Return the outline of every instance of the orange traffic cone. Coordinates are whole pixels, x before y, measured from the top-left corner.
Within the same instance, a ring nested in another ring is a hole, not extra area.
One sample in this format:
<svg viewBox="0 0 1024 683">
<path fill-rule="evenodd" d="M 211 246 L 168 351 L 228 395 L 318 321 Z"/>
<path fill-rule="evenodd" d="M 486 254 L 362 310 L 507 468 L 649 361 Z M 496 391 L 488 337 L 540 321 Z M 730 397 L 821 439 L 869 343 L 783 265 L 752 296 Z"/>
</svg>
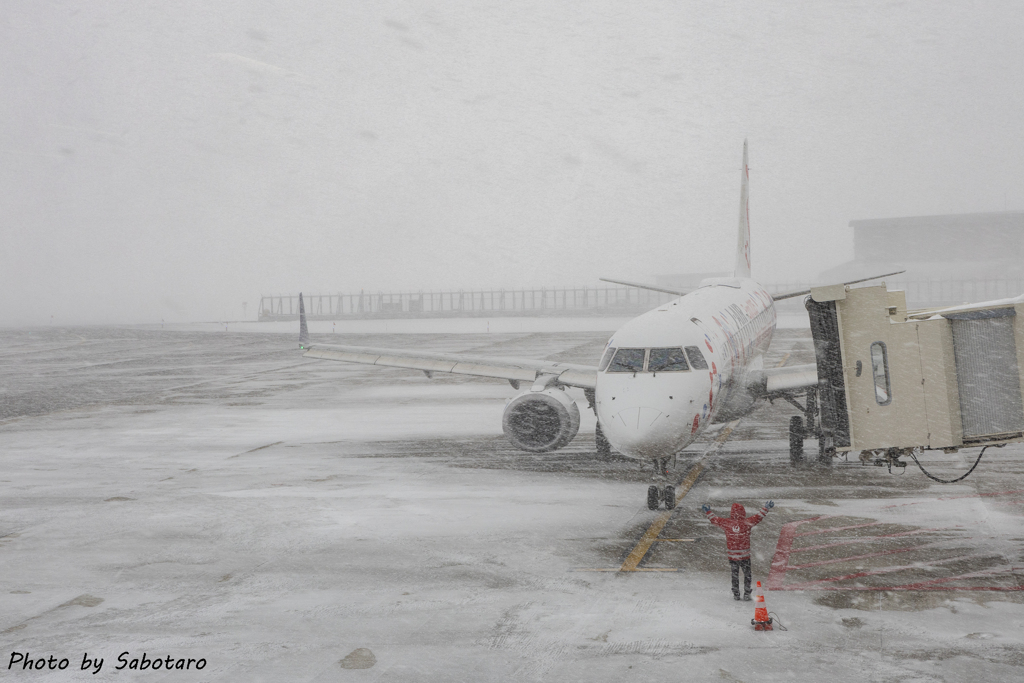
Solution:
<svg viewBox="0 0 1024 683">
<path fill-rule="evenodd" d="M 754 618 L 751 622 L 756 631 L 772 630 L 772 619 L 768 614 L 761 582 L 757 580 L 754 598 L 755 606 L 755 613 Z"/>
</svg>

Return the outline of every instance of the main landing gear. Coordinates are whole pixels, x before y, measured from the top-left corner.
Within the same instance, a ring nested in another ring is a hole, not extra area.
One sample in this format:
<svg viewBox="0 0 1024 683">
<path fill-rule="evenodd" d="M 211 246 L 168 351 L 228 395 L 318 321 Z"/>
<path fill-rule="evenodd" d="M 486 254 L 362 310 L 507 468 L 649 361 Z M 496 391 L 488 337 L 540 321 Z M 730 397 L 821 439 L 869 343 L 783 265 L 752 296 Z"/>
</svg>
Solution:
<svg viewBox="0 0 1024 683">
<path fill-rule="evenodd" d="M 607 458 L 611 456 L 612 451 L 611 444 L 604 435 L 600 423 L 598 423 L 596 427 L 596 432 L 595 436 L 596 444 L 596 451 L 598 456 L 602 458 Z"/>
<path fill-rule="evenodd" d="M 647 505 L 650 510 L 658 509 L 660 504 L 664 503 L 665 509 L 670 510 L 676 508 L 676 500 L 675 487 L 667 484 L 661 487 L 652 484 L 648 489 L 647 500 Z M 667 478 L 668 474 L 669 458 L 659 459 L 654 461 L 655 473 L 655 477 L 659 479 Z"/>
<path fill-rule="evenodd" d="M 595 442 L 597 455 L 601 458 L 609 458 L 612 454 L 612 448 L 610 443 L 604 435 L 600 422 L 596 424 Z M 597 417 L 596 402 L 596 395 L 594 389 L 585 389 L 584 392 L 588 403 L 588 407 L 593 410 L 595 417 Z"/>
</svg>

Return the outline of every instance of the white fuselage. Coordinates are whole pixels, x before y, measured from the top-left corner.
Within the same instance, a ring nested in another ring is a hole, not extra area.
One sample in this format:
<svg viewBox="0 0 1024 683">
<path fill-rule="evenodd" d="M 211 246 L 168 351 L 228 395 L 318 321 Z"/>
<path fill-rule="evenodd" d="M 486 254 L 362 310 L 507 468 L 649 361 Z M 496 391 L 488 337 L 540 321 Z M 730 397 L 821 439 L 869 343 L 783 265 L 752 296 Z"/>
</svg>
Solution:
<svg viewBox="0 0 1024 683">
<path fill-rule="evenodd" d="M 706 281 L 698 289 L 628 322 L 608 342 L 595 387 L 596 412 L 604 435 L 616 450 L 630 457 L 654 460 L 671 457 L 701 436 L 709 425 L 741 416 L 753 409 L 756 400 L 749 387 L 751 373 L 760 371 L 776 325 L 776 314 L 772 297 L 754 280 L 741 278 L 718 278 Z M 609 349 L 626 350 L 633 350 L 618 357 Z M 615 362 L 632 358 L 632 365 Z M 676 364 L 666 364 L 665 359 L 677 359 Z M 678 361 L 681 349 L 686 361 Z"/>
</svg>

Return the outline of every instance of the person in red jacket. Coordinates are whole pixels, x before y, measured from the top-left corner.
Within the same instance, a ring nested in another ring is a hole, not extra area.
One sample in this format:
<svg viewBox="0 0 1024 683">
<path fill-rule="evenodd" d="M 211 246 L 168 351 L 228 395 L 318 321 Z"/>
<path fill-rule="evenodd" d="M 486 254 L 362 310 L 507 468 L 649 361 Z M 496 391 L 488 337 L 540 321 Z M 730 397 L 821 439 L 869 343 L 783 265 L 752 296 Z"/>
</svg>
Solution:
<svg viewBox="0 0 1024 683">
<path fill-rule="evenodd" d="M 710 522 L 724 530 L 727 542 L 727 552 L 731 567 L 732 587 L 734 599 L 740 600 L 738 576 L 741 568 L 744 573 L 744 589 L 743 600 L 751 601 L 750 532 L 753 526 L 757 525 L 774 505 L 774 501 L 768 500 L 758 513 L 746 518 L 744 505 L 733 503 L 729 518 L 717 517 L 711 513 L 711 507 L 706 504 L 701 508 Z"/>
</svg>

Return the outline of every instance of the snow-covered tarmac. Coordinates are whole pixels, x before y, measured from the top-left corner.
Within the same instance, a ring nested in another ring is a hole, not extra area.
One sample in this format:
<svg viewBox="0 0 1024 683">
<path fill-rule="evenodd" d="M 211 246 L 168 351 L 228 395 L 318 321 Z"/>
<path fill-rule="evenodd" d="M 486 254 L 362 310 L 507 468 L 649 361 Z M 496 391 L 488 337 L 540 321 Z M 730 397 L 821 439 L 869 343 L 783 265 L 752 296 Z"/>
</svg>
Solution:
<svg viewBox="0 0 1024 683">
<path fill-rule="evenodd" d="M 564 451 L 538 455 L 517 452 L 501 437 L 500 414 L 513 390 L 504 383 L 305 360 L 286 335 L 85 328 L 1 332 L 0 371 L 0 675 L 11 680 L 408 681 L 548 681 L 697 680 L 768 681 L 1016 681 L 1024 678 L 1024 595 L 1013 587 L 1024 585 L 1024 447 L 990 451 L 976 472 L 961 484 L 941 487 L 910 468 L 902 475 L 852 463 L 792 469 L 783 438 L 790 407 L 769 406 L 746 420 L 682 503 L 640 566 L 680 571 L 624 573 L 588 570 L 617 568 L 656 516 L 644 504 L 648 474 L 632 461 L 593 455 L 593 417 L 587 413 L 579 437 Z M 341 342 L 595 362 L 607 335 L 578 329 L 553 333 L 334 335 Z M 790 630 L 752 631 L 753 604 L 732 601 L 723 538 L 697 510 L 706 501 L 721 515 L 734 500 L 752 507 L 769 497 L 778 506 L 753 533 L 754 578 L 768 582 L 773 556 L 777 564 L 766 603 Z M 123 654 L 207 660 L 202 671 L 115 670 Z M 792 363 L 810 360 L 809 340 L 804 330 L 782 330 L 773 349 L 775 360 L 792 351 Z M 63 672 L 7 668 L 14 652 L 70 660 Z M 928 457 L 939 476 L 962 473 L 974 458 L 968 453 Z M 84 653 L 105 659 L 98 675 L 80 669 Z M 680 478 L 700 453 L 679 457 Z"/>
</svg>

